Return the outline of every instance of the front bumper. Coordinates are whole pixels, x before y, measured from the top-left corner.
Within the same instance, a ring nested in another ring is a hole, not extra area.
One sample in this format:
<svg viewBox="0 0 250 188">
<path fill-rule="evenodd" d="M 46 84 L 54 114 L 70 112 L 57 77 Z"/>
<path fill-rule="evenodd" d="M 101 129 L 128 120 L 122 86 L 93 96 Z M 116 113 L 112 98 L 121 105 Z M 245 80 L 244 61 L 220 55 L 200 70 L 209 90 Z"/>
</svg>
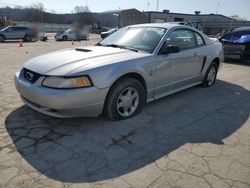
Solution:
<svg viewBox="0 0 250 188">
<path fill-rule="evenodd" d="M 110 35 L 111 34 L 104 33 L 106 34 L 101 34 L 101 38 L 103 39 Z"/>
<path fill-rule="evenodd" d="M 240 59 L 244 61 L 249 61 L 250 59 L 250 48 L 249 50 L 247 45 L 245 48 L 245 45 L 237 44 L 224 44 L 224 54 L 225 58 L 232 59 Z"/>
<path fill-rule="evenodd" d="M 23 75 L 19 73 L 16 73 L 14 79 L 15 84 L 16 88 L 20 94 L 21 98 L 27 105 L 35 110 L 40 112 L 51 116 L 63 118 L 72 117 L 93 117 L 97 116 L 101 114 L 103 109 L 104 103 L 108 90 L 108 88 L 102 89 L 98 89 L 94 87 L 75 89 L 55 89 L 47 88 L 40 85 L 44 77 L 40 77 L 34 84 L 25 79 Z"/>
<path fill-rule="evenodd" d="M 58 40 L 56 41 L 61 40 L 62 40 L 62 35 L 55 35 L 55 40 Z"/>
</svg>

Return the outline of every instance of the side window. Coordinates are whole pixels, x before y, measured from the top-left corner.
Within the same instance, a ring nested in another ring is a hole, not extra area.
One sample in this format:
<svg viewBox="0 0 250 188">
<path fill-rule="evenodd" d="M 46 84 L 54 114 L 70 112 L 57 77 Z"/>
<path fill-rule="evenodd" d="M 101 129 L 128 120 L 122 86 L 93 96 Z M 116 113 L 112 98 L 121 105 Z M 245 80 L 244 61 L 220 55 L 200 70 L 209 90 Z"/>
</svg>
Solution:
<svg viewBox="0 0 250 188">
<path fill-rule="evenodd" d="M 20 27 L 14 27 L 12 28 L 14 32 L 15 30 L 16 32 L 21 30 L 18 28 Z"/>
<path fill-rule="evenodd" d="M 9 32 L 13 31 L 13 28 L 12 27 L 9 28 L 5 30 Z"/>
<path fill-rule="evenodd" d="M 24 31 L 28 29 L 25 27 L 19 27 L 19 31 Z"/>
<path fill-rule="evenodd" d="M 176 46 L 180 48 L 180 50 L 184 50 L 196 47 L 196 43 L 193 32 L 189 30 L 181 29 L 173 31 L 167 39 L 167 45 L 172 45 Z"/>
<path fill-rule="evenodd" d="M 197 33 L 195 33 L 195 36 L 197 41 L 197 45 L 198 47 L 206 45 L 205 44 L 204 39 Z"/>
<path fill-rule="evenodd" d="M 15 31 L 24 31 L 26 29 L 23 27 L 15 27 Z"/>
</svg>

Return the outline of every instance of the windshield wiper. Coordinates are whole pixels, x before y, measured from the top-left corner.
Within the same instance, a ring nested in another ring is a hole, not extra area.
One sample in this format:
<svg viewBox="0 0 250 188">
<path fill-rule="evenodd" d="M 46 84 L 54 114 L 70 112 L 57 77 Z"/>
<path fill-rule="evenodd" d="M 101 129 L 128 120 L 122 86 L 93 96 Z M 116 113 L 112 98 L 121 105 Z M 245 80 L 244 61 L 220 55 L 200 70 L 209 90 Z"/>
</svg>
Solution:
<svg viewBox="0 0 250 188">
<path fill-rule="evenodd" d="M 136 52 L 140 51 L 138 49 L 130 47 L 123 47 L 123 49 L 126 49 Z"/>
<path fill-rule="evenodd" d="M 99 43 L 95 44 L 98 46 L 109 47 L 119 48 L 122 47 L 115 44 L 104 44 Z"/>
<path fill-rule="evenodd" d="M 121 48 L 122 47 L 116 44 L 106 44 L 108 45 L 104 45 L 104 46 L 117 48 Z"/>
<path fill-rule="evenodd" d="M 105 46 L 99 42 L 95 45 L 98 46 Z"/>
<path fill-rule="evenodd" d="M 138 49 L 130 47 L 122 46 L 123 45 L 111 44 L 107 44 L 109 45 L 105 45 L 105 46 L 117 48 L 126 49 L 136 52 L 138 52 Z"/>
<path fill-rule="evenodd" d="M 115 44 L 106 44 L 106 45 L 99 43 L 95 44 L 98 46 L 109 47 L 118 48 L 130 50 L 136 52 L 140 51 L 139 50 L 135 48 L 131 47 L 124 46 Z"/>
</svg>

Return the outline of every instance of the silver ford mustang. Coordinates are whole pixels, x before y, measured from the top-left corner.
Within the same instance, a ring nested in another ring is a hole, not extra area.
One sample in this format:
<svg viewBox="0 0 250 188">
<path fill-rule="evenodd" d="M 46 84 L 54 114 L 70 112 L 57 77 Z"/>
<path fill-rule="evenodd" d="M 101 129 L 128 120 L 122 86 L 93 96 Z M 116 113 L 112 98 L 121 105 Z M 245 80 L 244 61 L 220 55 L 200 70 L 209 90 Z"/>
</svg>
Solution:
<svg viewBox="0 0 250 188">
<path fill-rule="evenodd" d="M 21 71 L 16 74 L 14 79 L 16 88 L 20 94 L 23 101 L 32 108 L 38 111 L 52 116 L 59 117 L 97 116 L 103 113 L 111 120 L 119 120 L 129 118 L 139 113 L 142 109 L 145 103 L 152 101 L 187 88 L 200 84 L 206 87 L 210 87 L 215 83 L 217 74 L 224 57 L 221 43 L 214 42 L 201 32 L 191 27 L 164 23 L 162 24 L 144 24 L 125 27 L 119 30 L 92 47 L 67 49 L 54 52 L 34 58 L 25 63 Z"/>
</svg>

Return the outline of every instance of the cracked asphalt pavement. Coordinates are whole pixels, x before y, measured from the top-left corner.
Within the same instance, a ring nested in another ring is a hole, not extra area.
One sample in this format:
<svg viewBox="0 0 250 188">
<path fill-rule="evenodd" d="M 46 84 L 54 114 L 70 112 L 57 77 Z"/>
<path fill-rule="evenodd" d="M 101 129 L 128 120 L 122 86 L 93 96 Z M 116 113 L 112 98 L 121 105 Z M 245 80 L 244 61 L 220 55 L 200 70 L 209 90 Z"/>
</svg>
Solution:
<svg viewBox="0 0 250 188">
<path fill-rule="evenodd" d="M 51 40 L 47 42 L 25 43 L 23 48 L 18 48 L 18 42 L 0 43 L 0 181 L 0 187 L 16 188 L 61 187 L 72 188 L 76 187 L 97 188 L 101 187 L 112 188 L 146 187 L 155 188 L 180 187 L 201 188 L 250 188 L 250 66 L 235 62 L 225 62 L 219 73 L 217 82 L 213 88 L 203 88 L 198 86 L 164 98 L 146 105 L 142 113 L 131 119 L 125 121 L 111 122 L 102 117 L 94 118 L 60 119 L 54 118 L 38 113 L 24 105 L 21 101 L 14 87 L 13 78 L 14 73 L 19 70 L 23 62 L 35 56 L 48 52 L 73 46 L 70 42 L 55 42 Z M 98 39 L 93 38 L 88 41 L 75 42 L 75 46 L 93 45 Z"/>
</svg>

